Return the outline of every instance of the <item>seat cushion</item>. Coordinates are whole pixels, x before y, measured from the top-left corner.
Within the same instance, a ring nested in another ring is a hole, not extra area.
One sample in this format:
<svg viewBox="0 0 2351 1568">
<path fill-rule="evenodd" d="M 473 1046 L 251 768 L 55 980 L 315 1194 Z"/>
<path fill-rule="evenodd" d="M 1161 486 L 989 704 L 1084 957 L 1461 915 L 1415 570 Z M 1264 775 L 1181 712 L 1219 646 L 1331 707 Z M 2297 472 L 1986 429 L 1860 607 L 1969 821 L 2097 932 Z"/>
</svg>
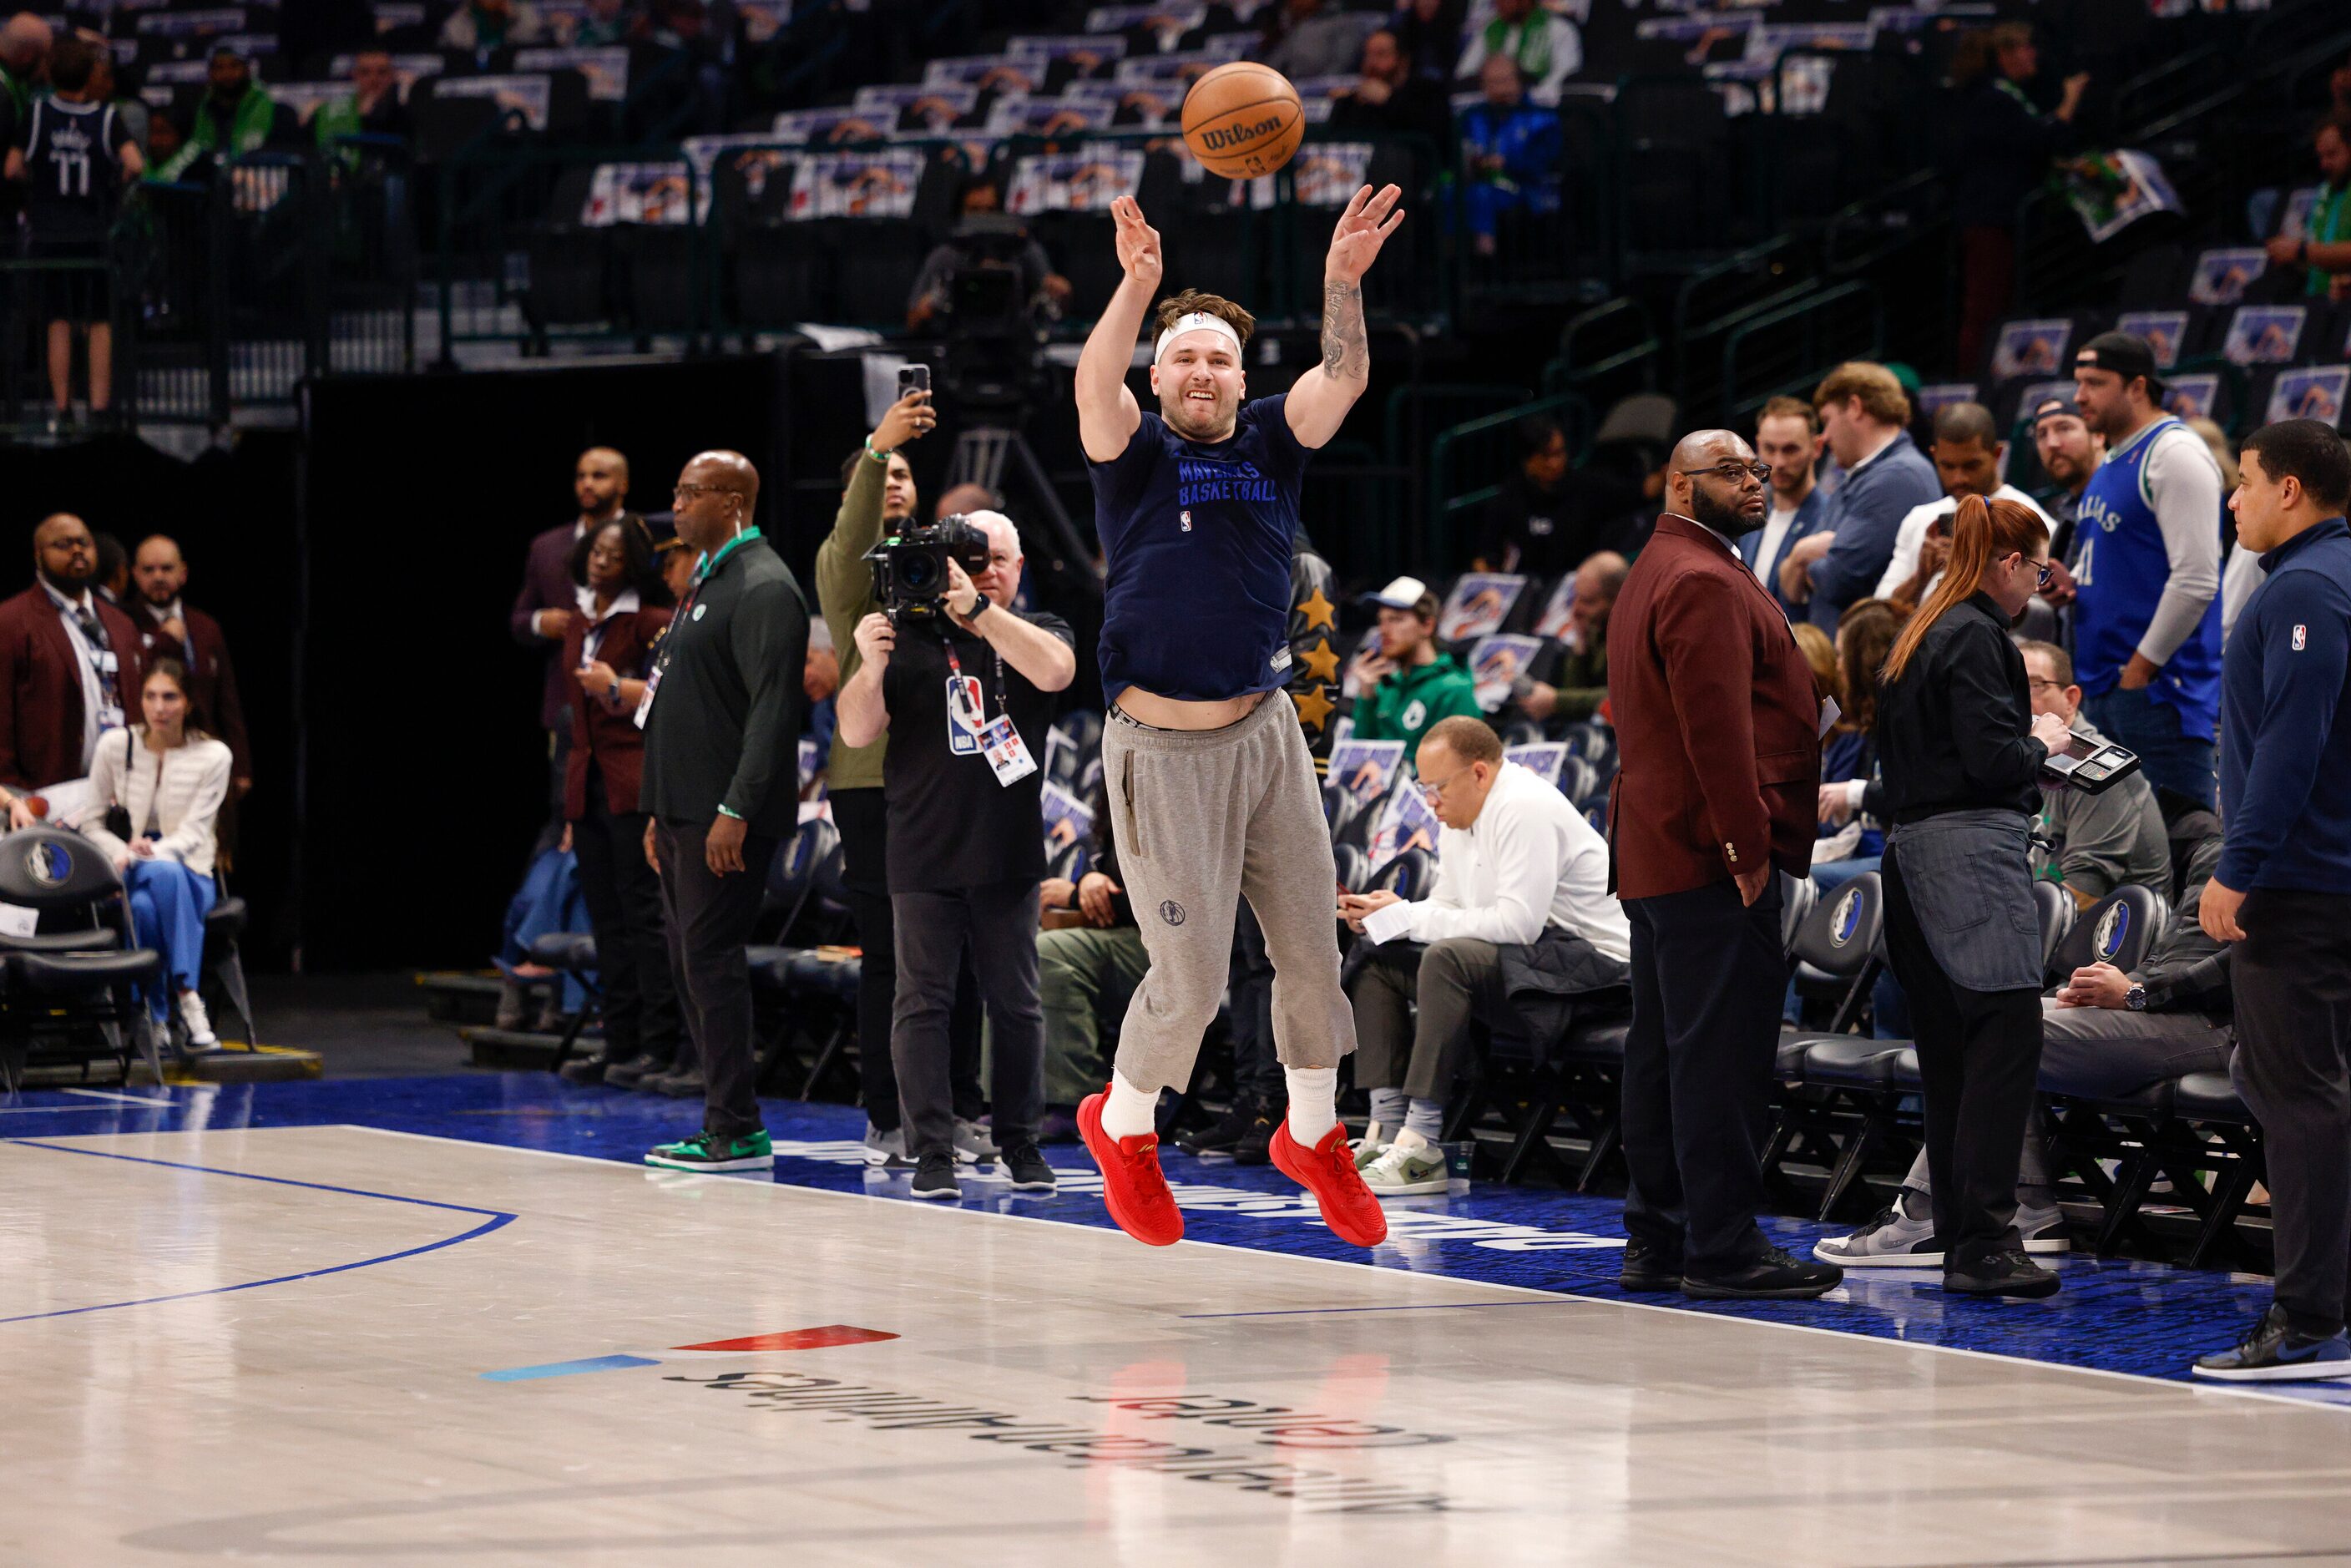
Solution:
<svg viewBox="0 0 2351 1568">
<path fill-rule="evenodd" d="M 215 940 L 233 937 L 241 934 L 248 924 L 248 906 L 241 897 L 230 896 L 219 899 L 204 917 L 204 928 L 207 937 Z"/>
<path fill-rule="evenodd" d="M 793 990 L 838 997 L 854 996 L 862 970 L 862 960 L 826 956 L 812 949 L 793 949 L 789 970 L 789 984 Z"/>
<path fill-rule="evenodd" d="M 163 967 L 161 955 L 153 949 L 117 949 L 105 952 L 72 953 L 10 953 L 7 957 L 11 990 L 22 992 L 85 992 L 159 978 Z"/>
<path fill-rule="evenodd" d="M 1906 1046 L 1895 1054 L 1891 1071 L 1891 1082 L 1895 1088 L 1908 1092 L 1922 1092 L 1923 1085 L 1916 1046 Z"/>
<path fill-rule="evenodd" d="M 41 934 L 25 936 L 0 936 L 0 952 L 62 953 L 120 950 L 121 939 L 114 930 L 103 928 Z"/>
<path fill-rule="evenodd" d="M 750 984 L 760 988 L 781 990 L 788 988 L 789 981 L 789 965 L 795 950 L 774 946 L 756 945 L 747 946 L 746 951 Z"/>
<path fill-rule="evenodd" d="M 1817 1038 L 1804 1054 L 1804 1080 L 1809 1082 L 1851 1087 L 1881 1088 L 1891 1086 L 1896 1058 L 1908 1042 L 1847 1035 Z"/>
<path fill-rule="evenodd" d="M 1623 1061 L 1629 1027 L 1629 1019 L 1616 1019 L 1580 1026 L 1571 1031 L 1562 1046 L 1562 1055 L 1566 1061 L 1619 1062 Z"/>
<path fill-rule="evenodd" d="M 2173 1083 L 2173 1113 L 2182 1119 L 2250 1124 L 2255 1119 L 2236 1092 L 2228 1072 L 2208 1071 L 2189 1074 Z"/>
<path fill-rule="evenodd" d="M 530 942 L 527 950 L 532 961 L 555 968 L 569 971 L 593 969 L 596 966 L 596 948 L 593 935 L 580 933 L 549 933 Z"/>
</svg>

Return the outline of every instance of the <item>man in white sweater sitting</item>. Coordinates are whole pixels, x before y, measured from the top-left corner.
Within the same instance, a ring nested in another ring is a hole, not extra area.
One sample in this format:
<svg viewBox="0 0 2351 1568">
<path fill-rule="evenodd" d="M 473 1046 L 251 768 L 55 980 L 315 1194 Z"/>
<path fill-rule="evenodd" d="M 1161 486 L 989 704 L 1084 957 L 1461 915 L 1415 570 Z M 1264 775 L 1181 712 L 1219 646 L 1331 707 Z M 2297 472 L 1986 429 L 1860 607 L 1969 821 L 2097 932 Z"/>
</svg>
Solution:
<svg viewBox="0 0 2351 1568">
<path fill-rule="evenodd" d="M 1445 1159 L 1436 1144 L 1447 1096 L 1477 1023 L 1514 1034 L 1547 1031 L 1548 1006 L 1531 1017 L 1526 999 L 1617 997 L 1627 983 L 1630 940 L 1628 920 L 1608 885 L 1609 854 L 1605 842 L 1552 784 L 1505 758 L 1499 737 L 1479 719 L 1456 716 L 1431 727 L 1416 750 L 1420 783 L 1441 822 L 1437 877 L 1430 898 L 1407 904 L 1390 892 L 1342 895 L 1338 914 L 1381 949 L 1349 988 L 1356 1022 L 1355 1082 L 1372 1093 L 1372 1124 L 1356 1149 L 1366 1186 L 1382 1197 L 1441 1192 L 1447 1186 Z"/>
</svg>

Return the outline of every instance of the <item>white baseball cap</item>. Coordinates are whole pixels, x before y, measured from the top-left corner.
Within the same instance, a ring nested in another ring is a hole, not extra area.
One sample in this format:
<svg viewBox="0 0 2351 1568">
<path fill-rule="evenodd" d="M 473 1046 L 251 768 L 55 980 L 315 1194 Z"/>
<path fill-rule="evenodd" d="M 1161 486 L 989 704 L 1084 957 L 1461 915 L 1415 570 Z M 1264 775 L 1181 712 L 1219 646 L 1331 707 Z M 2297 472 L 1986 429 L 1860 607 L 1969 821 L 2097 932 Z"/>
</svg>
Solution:
<svg viewBox="0 0 2351 1568">
<path fill-rule="evenodd" d="M 1383 607 L 1407 611 L 1416 610 L 1430 592 L 1422 580 L 1409 576 L 1400 576 L 1380 591 L 1367 596 L 1366 602 Z"/>
</svg>

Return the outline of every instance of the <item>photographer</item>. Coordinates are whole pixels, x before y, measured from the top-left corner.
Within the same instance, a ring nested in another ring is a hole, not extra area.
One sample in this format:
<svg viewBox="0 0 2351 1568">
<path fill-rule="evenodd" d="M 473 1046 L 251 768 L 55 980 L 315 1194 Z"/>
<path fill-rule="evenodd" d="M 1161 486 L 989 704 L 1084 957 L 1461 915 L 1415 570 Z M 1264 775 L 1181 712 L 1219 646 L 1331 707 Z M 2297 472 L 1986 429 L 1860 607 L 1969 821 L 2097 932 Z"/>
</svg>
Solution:
<svg viewBox="0 0 2351 1568">
<path fill-rule="evenodd" d="M 893 604 L 893 612 L 867 614 L 855 630 L 859 665 L 839 695 L 839 739 L 853 747 L 893 737 L 884 764 L 888 881 L 894 919 L 898 981 L 892 1021 L 891 1051 L 916 1167 L 912 1191 L 916 1197 L 956 1198 L 947 1020 L 966 946 L 973 955 L 993 1029 L 993 1101 L 998 1160 L 1017 1191 L 1052 1191 L 1054 1177 L 1034 1142 L 1040 1113 L 1042 1033 L 1036 952 L 1040 883 L 1044 875 L 1040 756 L 1051 715 L 1051 697 L 1075 676 L 1074 634 L 1060 618 L 1009 610 L 1023 560 L 1017 529 L 1000 513 L 982 512 L 967 519 L 987 536 L 988 564 L 975 581 L 954 559 L 945 561 L 943 601 Z"/>
<path fill-rule="evenodd" d="M 1940 582 L 1896 641 L 1882 674 L 1877 727 L 1884 785 L 1894 823 L 1883 857 L 1888 955 L 1915 1019 L 1937 1234 L 1945 1245 L 1944 1290 L 1980 1295 L 2038 1297 L 2054 1293 L 2060 1281 L 2024 1253 L 2017 1227 L 2017 1149 L 2034 1100 L 2041 1041 L 2041 952 L 2029 851 L 2031 823 L 2041 804 L 2041 765 L 2069 738 L 2063 718 L 2032 713 L 2024 660 L 2008 630 L 2048 575 L 2046 528 L 2037 512 L 2011 502 L 1969 496 L 1955 513 L 1949 560 Z"/>
</svg>

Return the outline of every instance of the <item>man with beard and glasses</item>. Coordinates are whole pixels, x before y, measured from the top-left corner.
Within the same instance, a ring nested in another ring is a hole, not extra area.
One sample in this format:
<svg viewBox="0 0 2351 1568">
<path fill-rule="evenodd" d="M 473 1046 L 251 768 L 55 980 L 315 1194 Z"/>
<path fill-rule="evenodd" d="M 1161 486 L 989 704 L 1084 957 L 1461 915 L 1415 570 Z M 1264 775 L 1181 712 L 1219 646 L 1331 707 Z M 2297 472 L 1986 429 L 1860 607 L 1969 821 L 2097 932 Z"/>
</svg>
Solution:
<svg viewBox="0 0 2351 1568">
<path fill-rule="evenodd" d="M 1180 1239 L 1184 1223 L 1158 1166 L 1155 1109 L 1162 1088 L 1188 1086 L 1202 1035 L 1225 996 L 1237 904 L 1249 900 L 1277 975 L 1274 1026 L 1290 1110 L 1269 1143 L 1272 1162 L 1315 1194 L 1325 1223 L 1353 1245 L 1374 1246 L 1386 1236 L 1385 1219 L 1357 1172 L 1334 1106 L 1336 1068 L 1356 1041 L 1341 979 L 1332 904 L 1337 877 L 1315 769 L 1295 706 L 1280 694 L 1292 677 L 1290 570 L 1303 473 L 1311 454 L 1331 441 L 1371 380 L 1361 280 L 1403 218 L 1400 188 L 1362 186 L 1341 214 L 1324 263 L 1322 359 L 1281 394 L 1244 402 L 1243 356 L 1255 319 L 1235 302 L 1190 289 L 1158 303 L 1149 381 L 1160 410 L 1144 413 L 1125 380 L 1164 268 L 1160 239 L 1131 196 L 1113 203 L 1116 253 L 1124 275 L 1087 341 L 1075 374 L 1075 394 L 1107 570 L 1099 661 L 1108 711 L 1102 757 L 1129 891 L 1152 964 L 1127 1013 L 1110 1088 L 1081 1103 L 1080 1131 L 1103 1174 L 1106 1207 L 1127 1233 L 1155 1246 Z"/>
<path fill-rule="evenodd" d="M 1770 470 L 1735 432 L 1710 429 L 1686 435 L 1669 460 L 1666 513 L 1629 573 L 1610 621 L 1608 674 L 1621 764 L 1611 803 L 1612 883 L 1632 927 L 1633 1017 L 1624 1055 L 1622 1141 L 1630 1172 L 1622 1287 L 1708 1298 L 1808 1300 L 1836 1286 L 1843 1275 L 1835 1266 L 1801 1261 L 1770 1243 L 1753 1219 L 1765 1195 L 1755 1136 L 1768 1099 L 1788 969 L 1782 945 L 1782 894 L 1773 872 L 1806 876 L 1815 833 L 1821 709 L 1811 671 L 1779 604 L 1741 561 L 1734 542 L 1765 520 Z"/>
<path fill-rule="evenodd" d="M 141 632 L 141 651 L 149 655 L 180 659 L 187 671 L 189 695 L 204 726 L 229 745 L 233 758 L 231 801 L 249 792 L 253 780 L 247 731 L 235 673 L 221 625 L 211 615 L 184 602 L 183 593 L 189 571 L 180 549 L 172 538 L 157 533 L 140 542 L 132 560 L 133 593 L 129 612 Z"/>
<path fill-rule="evenodd" d="M 38 819 L 27 795 L 51 785 L 87 779 L 99 737 L 107 730 L 123 727 L 144 676 L 141 633 L 131 620 L 95 591 L 98 556 L 92 534 L 80 517 L 58 513 L 39 523 L 33 537 L 37 582 L 0 605 L 0 698 L 7 705 L 0 719 L 0 798 L 12 829 L 27 827 Z"/>
</svg>

